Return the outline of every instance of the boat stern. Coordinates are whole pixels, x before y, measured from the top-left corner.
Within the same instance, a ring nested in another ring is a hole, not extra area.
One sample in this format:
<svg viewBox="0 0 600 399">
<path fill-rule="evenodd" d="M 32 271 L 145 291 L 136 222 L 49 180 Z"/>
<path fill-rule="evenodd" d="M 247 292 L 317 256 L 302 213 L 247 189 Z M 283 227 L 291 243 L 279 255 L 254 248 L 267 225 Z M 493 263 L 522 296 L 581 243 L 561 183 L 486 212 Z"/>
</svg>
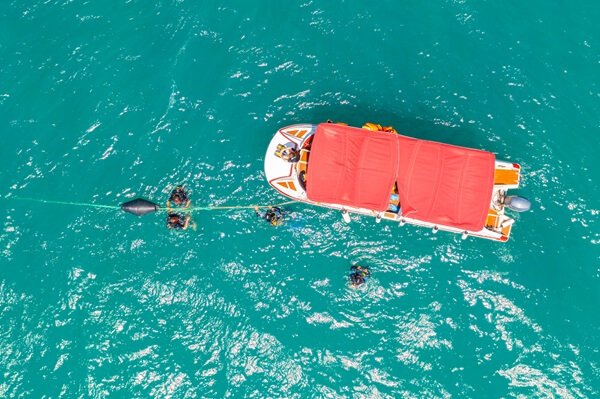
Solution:
<svg viewBox="0 0 600 399">
<path fill-rule="evenodd" d="M 486 219 L 485 229 L 492 239 L 499 241 L 508 241 L 515 219 L 509 215 L 505 213 L 505 200 L 508 189 L 518 189 L 521 179 L 521 168 L 519 164 L 502 161 L 497 160 L 495 166 L 494 187 L 490 209 Z"/>
</svg>

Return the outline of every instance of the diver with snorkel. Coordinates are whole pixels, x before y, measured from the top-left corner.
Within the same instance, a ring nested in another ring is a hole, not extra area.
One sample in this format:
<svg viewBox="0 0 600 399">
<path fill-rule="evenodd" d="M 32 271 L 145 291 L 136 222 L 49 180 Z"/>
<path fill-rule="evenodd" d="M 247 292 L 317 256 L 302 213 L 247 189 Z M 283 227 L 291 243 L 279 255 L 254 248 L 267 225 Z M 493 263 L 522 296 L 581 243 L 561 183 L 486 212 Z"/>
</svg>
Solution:
<svg viewBox="0 0 600 399">
<path fill-rule="evenodd" d="M 177 229 L 186 230 L 189 226 L 191 217 L 188 215 L 182 215 L 177 212 L 175 208 L 171 207 L 172 203 L 176 207 L 182 209 L 188 208 L 191 202 L 183 186 L 177 186 L 171 193 L 169 198 L 167 201 L 167 210 L 168 214 L 167 219 L 167 229 Z M 195 224 L 192 225 L 195 230 Z"/>
<path fill-rule="evenodd" d="M 270 205 L 264 214 L 260 214 L 258 206 L 255 206 L 254 209 L 257 217 L 264 219 L 272 226 L 279 226 L 282 222 L 284 217 L 284 213 L 281 208 L 277 207 L 271 207 Z"/>
<path fill-rule="evenodd" d="M 353 288 L 356 288 L 364 283 L 369 280 L 370 276 L 370 272 L 369 268 L 357 265 L 358 266 L 352 266 L 350 270 L 350 283 Z"/>
<path fill-rule="evenodd" d="M 171 207 L 171 202 L 173 202 L 175 206 L 181 208 L 188 208 L 191 202 L 187 194 L 182 186 L 177 186 L 171 193 L 169 198 L 167 201 L 167 209 L 170 213 L 173 209 Z"/>
</svg>

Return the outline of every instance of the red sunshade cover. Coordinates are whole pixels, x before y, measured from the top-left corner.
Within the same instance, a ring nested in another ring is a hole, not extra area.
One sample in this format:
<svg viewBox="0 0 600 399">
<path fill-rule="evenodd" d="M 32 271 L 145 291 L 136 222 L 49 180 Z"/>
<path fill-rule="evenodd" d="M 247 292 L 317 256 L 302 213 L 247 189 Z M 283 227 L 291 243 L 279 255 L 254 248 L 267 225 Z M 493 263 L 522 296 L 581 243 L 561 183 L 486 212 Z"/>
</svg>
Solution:
<svg viewBox="0 0 600 399">
<path fill-rule="evenodd" d="M 399 143 L 399 163 L 397 181 L 401 203 L 402 215 L 410 218 L 477 232 L 483 228 L 489 210 L 493 187 L 495 166 L 495 157 L 492 153 L 432 142 L 424 141 L 402 136 L 397 136 Z"/>
<path fill-rule="evenodd" d="M 444 144 L 420 140 L 388 133 L 371 131 L 332 124 L 320 124 L 316 130 L 312 145 L 307 178 L 307 196 L 311 201 L 338 204 L 381 211 L 387 210 L 393 184 L 397 181 L 402 215 L 414 219 L 470 231 L 479 231 L 484 227 L 490 204 L 494 181 L 495 158 L 492 153 Z"/>
<path fill-rule="evenodd" d="M 311 200 L 317 202 L 332 203 L 382 211 L 387 209 L 389 201 L 390 192 L 395 180 L 398 161 L 397 136 L 390 133 L 372 132 L 361 129 L 332 124 L 319 124 L 312 143 L 309 166 L 307 176 L 307 197 Z"/>
</svg>

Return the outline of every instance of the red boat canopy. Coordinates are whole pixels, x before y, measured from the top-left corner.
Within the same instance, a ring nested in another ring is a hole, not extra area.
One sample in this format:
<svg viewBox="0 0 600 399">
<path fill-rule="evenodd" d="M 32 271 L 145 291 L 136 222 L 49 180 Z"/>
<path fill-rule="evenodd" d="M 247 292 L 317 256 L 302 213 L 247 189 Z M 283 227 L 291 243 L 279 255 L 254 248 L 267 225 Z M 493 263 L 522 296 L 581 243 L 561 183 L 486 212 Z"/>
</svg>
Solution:
<svg viewBox="0 0 600 399">
<path fill-rule="evenodd" d="M 479 231 L 484 227 L 492 195 L 495 164 L 495 158 L 492 153 L 415 139 L 390 133 L 366 131 L 361 129 L 333 124 L 320 124 L 316 130 L 312 145 L 308 171 L 307 196 L 312 201 L 345 205 L 382 211 L 387 209 L 393 184 L 397 183 L 403 216 L 423 221 L 471 231 Z"/>
<path fill-rule="evenodd" d="M 310 180 L 307 184 L 307 197 L 313 201 L 339 204 L 362 208 L 381 210 L 387 209 L 391 187 L 395 183 L 398 155 L 395 136 L 388 134 L 369 134 L 362 129 L 332 124 L 320 124 L 317 128 L 312 142 L 308 173 L 310 173 Z"/>
</svg>

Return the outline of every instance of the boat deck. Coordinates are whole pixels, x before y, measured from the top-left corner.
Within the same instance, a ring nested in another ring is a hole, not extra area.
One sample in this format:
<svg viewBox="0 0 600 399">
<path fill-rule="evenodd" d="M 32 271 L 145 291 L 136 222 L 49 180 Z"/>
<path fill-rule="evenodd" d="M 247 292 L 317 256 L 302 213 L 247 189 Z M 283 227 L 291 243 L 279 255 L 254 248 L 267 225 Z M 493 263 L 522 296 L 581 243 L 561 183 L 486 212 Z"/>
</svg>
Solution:
<svg viewBox="0 0 600 399">
<path fill-rule="evenodd" d="M 520 176 L 520 172 L 519 169 L 502 169 L 498 168 L 495 170 L 494 185 L 507 185 L 511 186 L 514 185 L 518 185 Z"/>
</svg>

